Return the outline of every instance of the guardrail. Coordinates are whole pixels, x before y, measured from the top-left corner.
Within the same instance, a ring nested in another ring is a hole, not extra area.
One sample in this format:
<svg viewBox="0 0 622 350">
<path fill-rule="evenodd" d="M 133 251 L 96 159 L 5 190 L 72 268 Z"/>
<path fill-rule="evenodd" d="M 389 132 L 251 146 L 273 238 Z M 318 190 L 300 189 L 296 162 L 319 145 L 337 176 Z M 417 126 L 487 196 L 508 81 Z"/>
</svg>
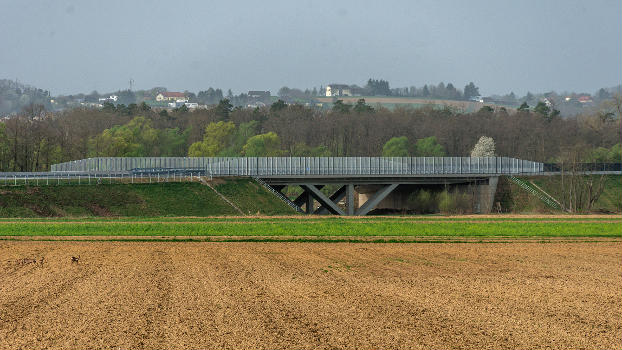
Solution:
<svg viewBox="0 0 622 350">
<path fill-rule="evenodd" d="M 53 172 L 11 173 L 0 173 L 0 186 L 26 186 L 24 185 L 38 186 L 69 185 L 107 184 L 117 183 L 121 184 L 136 183 L 182 182 L 200 181 L 200 177 L 205 176 L 205 171 L 199 172 L 182 172 L 165 171 L 157 173 L 147 172 L 142 173 L 120 172 L 103 172 L 97 173 L 75 172 Z"/>
<path fill-rule="evenodd" d="M 543 168 L 545 172 L 561 172 L 563 171 L 569 173 L 573 171 L 576 172 L 622 172 L 622 163 L 584 163 L 574 164 L 552 163 L 545 163 Z"/>
</svg>

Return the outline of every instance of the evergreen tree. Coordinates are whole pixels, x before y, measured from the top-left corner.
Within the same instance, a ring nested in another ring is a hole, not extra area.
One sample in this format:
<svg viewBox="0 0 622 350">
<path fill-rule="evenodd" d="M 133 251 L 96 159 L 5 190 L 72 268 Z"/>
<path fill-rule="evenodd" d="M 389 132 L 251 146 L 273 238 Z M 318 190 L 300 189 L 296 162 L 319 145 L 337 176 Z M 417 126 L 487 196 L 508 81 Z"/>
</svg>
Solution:
<svg viewBox="0 0 622 350">
<path fill-rule="evenodd" d="M 464 91 L 464 99 L 466 100 L 470 100 L 471 98 L 480 96 L 479 89 L 479 88 L 475 86 L 473 82 L 471 82 L 465 86 Z"/>
</svg>

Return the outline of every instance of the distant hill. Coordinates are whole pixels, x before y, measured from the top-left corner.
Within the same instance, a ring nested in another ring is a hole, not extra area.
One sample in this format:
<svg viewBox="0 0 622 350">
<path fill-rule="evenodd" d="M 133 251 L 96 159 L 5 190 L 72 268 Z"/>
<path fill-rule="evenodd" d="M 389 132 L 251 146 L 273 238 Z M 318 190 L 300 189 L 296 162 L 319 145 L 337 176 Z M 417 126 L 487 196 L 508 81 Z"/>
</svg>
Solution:
<svg viewBox="0 0 622 350">
<path fill-rule="evenodd" d="M 21 111 L 25 107 L 31 104 L 42 104 L 46 109 L 50 110 L 51 106 L 50 101 L 49 91 L 37 88 L 17 82 L 5 79 L 0 79 L 0 116 L 15 114 Z"/>
<path fill-rule="evenodd" d="M 484 103 L 472 101 L 452 100 L 429 99 L 410 97 L 404 97 L 390 96 L 386 97 L 380 96 L 340 96 L 338 97 L 318 97 L 317 100 L 322 103 L 327 104 L 332 103 L 336 100 L 341 100 L 345 103 L 355 104 L 360 99 L 364 99 L 367 104 L 373 106 L 379 104 L 386 108 L 403 107 L 412 107 L 417 108 L 426 106 L 443 107 L 445 106 L 457 109 L 463 112 L 476 112 L 485 105 L 495 108 L 495 104 L 489 103 Z"/>
</svg>

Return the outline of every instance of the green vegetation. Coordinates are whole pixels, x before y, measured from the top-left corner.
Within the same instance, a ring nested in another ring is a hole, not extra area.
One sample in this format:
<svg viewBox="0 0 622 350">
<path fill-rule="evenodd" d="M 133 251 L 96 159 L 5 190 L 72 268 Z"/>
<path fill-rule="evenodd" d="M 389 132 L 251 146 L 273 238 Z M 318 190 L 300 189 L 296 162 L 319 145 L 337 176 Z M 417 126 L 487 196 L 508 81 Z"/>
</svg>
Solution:
<svg viewBox="0 0 622 350">
<path fill-rule="evenodd" d="M 551 208 L 538 198 L 524 190 L 504 177 L 500 177 L 496 195 L 495 202 L 499 202 L 503 212 L 522 213 L 561 213 L 562 211 Z M 602 178 L 604 182 L 602 194 L 598 198 L 593 205 L 590 212 L 597 213 L 618 213 L 622 212 L 622 176 L 614 175 L 607 175 Z M 562 176 L 534 176 L 532 177 L 521 177 L 522 180 L 531 182 L 560 202 L 567 206 L 568 198 L 561 195 L 569 192 L 569 176 L 565 177 L 565 182 L 566 191 L 562 189 Z M 586 182 L 591 180 L 596 184 L 602 180 L 600 175 L 592 175 L 590 179 L 590 176 L 581 176 L 581 181 Z M 586 212 L 585 208 L 578 212 Z M 580 188 L 585 192 L 585 188 Z"/>
<path fill-rule="evenodd" d="M 66 222 L 55 220 L 47 220 L 43 222 L 30 222 L 25 220 L 0 223 L 0 235 L 9 236 L 35 235 L 39 236 L 54 235 L 62 236 L 73 235 L 135 236 L 313 236 L 319 237 L 334 236 L 452 236 L 494 237 L 498 236 L 519 237 L 622 237 L 622 220 L 618 217 L 607 219 L 575 220 L 559 220 L 537 219 L 521 220 L 489 219 L 485 221 L 467 220 L 438 219 L 431 222 L 427 220 L 412 220 L 406 217 L 394 218 L 331 218 L 299 219 L 289 218 L 238 218 L 232 219 L 220 218 L 198 219 L 194 220 L 183 218 L 157 220 L 122 219 L 104 219 L 75 222 Z"/>
<path fill-rule="evenodd" d="M 609 213 L 622 211 L 622 176 L 616 175 L 609 175 L 605 176 L 599 175 L 592 175 L 590 176 L 582 176 L 582 178 L 596 182 L 604 181 L 603 192 L 594 204 L 591 210 L 593 212 L 600 212 Z M 565 179 L 566 183 L 563 185 L 561 176 L 555 176 L 543 177 L 531 177 L 530 180 L 544 190 L 549 194 L 558 200 L 564 202 L 562 193 L 568 192 L 568 175 Z M 563 186 L 567 188 L 564 192 Z"/>
<path fill-rule="evenodd" d="M 382 156 L 385 157 L 409 157 L 409 146 L 407 137 L 403 136 L 401 137 L 394 137 L 387 141 L 383 147 L 383 151 Z"/>
<path fill-rule="evenodd" d="M 238 206 L 245 214 L 278 215 L 294 215 L 297 213 L 286 204 L 271 193 L 267 189 L 255 182 L 246 178 L 238 178 L 236 179 L 228 179 L 215 185 L 215 188 L 223 195 Z"/>
<path fill-rule="evenodd" d="M 424 138 L 417 140 L 414 146 L 414 155 L 418 157 L 445 157 L 446 153 L 443 146 L 439 144 L 435 135 L 430 137 Z"/>
<path fill-rule="evenodd" d="M 617 163 L 622 160 L 622 143 L 618 143 L 610 148 L 600 147 L 594 149 L 588 158 L 589 161 L 593 162 L 597 162 L 608 163 L 606 162 Z"/>
<path fill-rule="evenodd" d="M 225 122 L 221 121 L 216 123 L 211 123 L 205 128 L 205 132 L 203 137 L 203 141 L 195 142 L 190 146 L 188 154 L 191 157 L 213 157 L 219 155 L 228 143 L 232 137 L 236 127 L 233 122 Z"/>
<path fill-rule="evenodd" d="M 407 157 L 412 155 L 419 157 L 442 157 L 446 155 L 445 151 L 442 145 L 439 144 L 435 136 L 420 139 L 419 138 L 415 144 L 410 145 L 407 137 L 403 136 L 392 138 L 384 144 L 382 155 L 385 157 Z"/>
<path fill-rule="evenodd" d="M 253 136 L 249 138 L 247 142 L 244 146 L 242 151 L 245 156 L 253 157 L 266 156 L 270 157 L 279 156 L 283 156 L 287 153 L 279 148 L 281 148 L 281 141 L 279 137 L 276 133 L 272 132 L 267 133 Z"/>
<path fill-rule="evenodd" d="M 158 154 L 162 156 L 171 156 L 184 150 L 188 134 L 187 132 L 182 133 L 179 128 L 173 128 L 157 129 L 152 126 L 152 122 L 144 117 L 139 116 L 134 118 L 124 125 L 117 125 L 105 130 L 100 134 L 90 139 L 88 143 L 89 151 L 88 155 L 94 157 L 106 155 L 118 157 L 128 157 L 151 156 Z"/>
<path fill-rule="evenodd" d="M 237 211 L 224 201 L 210 187 L 197 183 L 180 183 L 122 184 L 82 185 L 2 187 L 0 198 L 0 217 L 75 217 L 98 216 L 191 216 L 240 215 Z M 259 213 L 268 215 L 283 214 L 290 215 L 296 213 L 271 193 L 248 179 L 236 179 L 227 181 L 220 181 L 214 187 L 246 213 Z"/>
</svg>

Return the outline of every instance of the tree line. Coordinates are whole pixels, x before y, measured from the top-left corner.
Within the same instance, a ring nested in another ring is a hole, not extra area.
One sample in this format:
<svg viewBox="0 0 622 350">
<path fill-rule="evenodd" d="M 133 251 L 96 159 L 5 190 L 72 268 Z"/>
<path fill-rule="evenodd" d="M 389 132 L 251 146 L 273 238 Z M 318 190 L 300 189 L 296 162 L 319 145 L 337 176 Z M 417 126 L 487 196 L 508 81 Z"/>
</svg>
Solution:
<svg viewBox="0 0 622 350">
<path fill-rule="evenodd" d="M 472 113 L 465 113 L 446 108 L 397 108 L 392 110 L 370 106 L 361 101 L 354 105 L 338 104 L 331 110 L 320 110 L 295 104 L 289 105 L 281 101 L 262 108 L 234 108 L 230 101 L 224 99 L 211 109 L 190 111 L 183 107 L 173 111 L 153 110 L 146 105 L 110 105 L 100 110 L 79 108 L 53 113 L 43 113 L 43 106 L 30 105 L 16 116 L 0 122 L 0 171 L 46 171 L 55 163 L 97 156 L 402 156 L 469 156 L 474 146 L 483 135 L 494 139 L 497 155 L 547 162 L 557 162 L 571 156 L 585 161 L 620 162 L 622 133 L 620 97 L 596 112 L 563 119 L 558 114 L 525 108 L 515 112 L 485 109 Z"/>
</svg>

